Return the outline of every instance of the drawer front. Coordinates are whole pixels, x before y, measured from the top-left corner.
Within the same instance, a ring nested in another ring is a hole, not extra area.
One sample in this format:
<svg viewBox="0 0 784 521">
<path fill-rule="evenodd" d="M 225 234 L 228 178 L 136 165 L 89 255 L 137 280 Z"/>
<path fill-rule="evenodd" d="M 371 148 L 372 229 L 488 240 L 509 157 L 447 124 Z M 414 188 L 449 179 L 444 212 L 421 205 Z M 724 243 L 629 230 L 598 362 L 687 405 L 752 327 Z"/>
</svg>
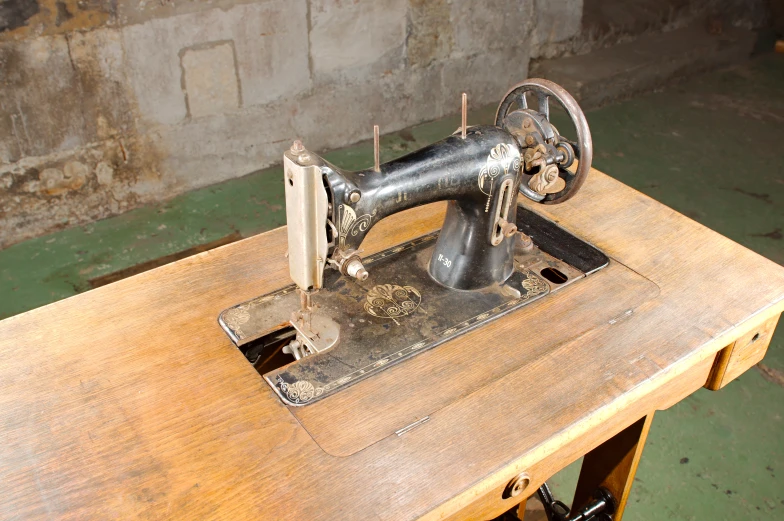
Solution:
<svg viewBox="0 0 784 521">
<path fill-rule="evenodd" d="M 596 425 L 582 436 L 575 437 L 548 455 L 525 469 L 524 473 L 527 479 L 527 486 L 515 497 L 507 493 L 508 488 L 518 475 L 519 470 L 500 471 L 506 481 L 492 490 L 477 495 L 476 499 L 460 511 L 444 519 L 444 521 L 484 521 L 493 519 L 533 495 L 545 480 L 626 428 L 634 421 L 656 410 L 664 409 L 699 389 L 704 385 L 711 370 L 711 357 L 696 364 L 683 373 L 648 395 L 634 402 L 630 402 L 611 419 Z M 561 497 L 561 501 L 571 502 L 571 498 Z"/>
<path fill-rule="evenodd" d="M 779 316 L 775 316 L 756 327 L 719 352 L 716 357 L 712 371 L 707 383 L 706 387 L 712 390 L 717 390 L 723 387 L 763 359 L 769 345 L 777 324 Z"/>
</svg>

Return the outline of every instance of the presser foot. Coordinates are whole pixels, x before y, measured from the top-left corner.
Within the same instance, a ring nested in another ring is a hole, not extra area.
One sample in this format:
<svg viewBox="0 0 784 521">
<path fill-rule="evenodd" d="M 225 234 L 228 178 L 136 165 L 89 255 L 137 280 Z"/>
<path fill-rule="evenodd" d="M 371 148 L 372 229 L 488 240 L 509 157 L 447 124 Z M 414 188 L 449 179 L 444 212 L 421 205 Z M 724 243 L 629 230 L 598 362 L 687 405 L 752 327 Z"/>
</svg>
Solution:
<svg viewBox="0 0 784 521">
<path fill-rule="evenodd" d="M 304 357 L 323 352 L 331 348 L 338 342 L 340 335 L 340 325 L 335 321 L 325 316 L 314 314 L 312 310 L 303 310 L 292 313 L 291 325 L 296 331 L 296 338 L 283 348 L 283 353 L 292 355 L 296 361 Z"/>
</svg>

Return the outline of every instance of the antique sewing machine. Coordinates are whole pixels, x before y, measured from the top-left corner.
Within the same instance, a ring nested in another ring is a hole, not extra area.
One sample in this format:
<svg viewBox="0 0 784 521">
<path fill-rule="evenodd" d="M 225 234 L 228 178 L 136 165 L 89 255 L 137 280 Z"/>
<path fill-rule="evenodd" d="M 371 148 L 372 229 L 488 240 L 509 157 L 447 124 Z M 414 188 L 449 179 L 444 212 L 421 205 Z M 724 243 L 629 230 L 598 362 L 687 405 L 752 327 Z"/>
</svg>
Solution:
<svg viewBox="0 0 784 521">
<path fill-rule="evenodd" d="M 452 136 L 398 159 L 379 165 L 377 127 L 374 168 L 360 171 L 345 171 L 309 151 L 297 140 L 283 156 L 288 234 L 288 263 L 293 284 L 223 311 L 218 322 L 288 406 L 311 403 L 401 361 L 484 324 L 577 281 L 609 263 L 601 252 L 517 203 L 518 193 L 541 204 L 557 204 L 572 198 L 585 181 L 591 166 L 592 142 L 586 120 L 576 101 L 561 87 L 544 79 L 530 79 L 510 89 L 498 108 L 494 125 L 468 127 L 463 96 L 463 125 Z M 389 215 L 443 199 L 449 202 L 442 230 L 363 258 L 362 243 L 375 224 Z M 562 105 L 574 127 L 576 140 L 569 140 L 550 122 L 550 100 Z"/>
<path fill-rule="evenodd" d="M 528 497 L 538 493 L 549 521 L 621 521 L 654 416 L 701 389 L 762 384 L 759 373 L 730 384 L 764 358 L 784 306 L 784 269 L 595 169 L 577 197 L 560 206 L 586 180 L 592 145 L 581 111 L 560 87 L 531 79 L 512 90 L 501 104 L 494 126 L 468 127 L 466 119 L 454 135 L 405 157 L 358 172 L 344 172 L 296 144 L 284 155 L 288 226 L 253 236 L 0 322 L 0 433 L 1 517 L 32 519 L 71 518 L 261 519 L 330 521 L 379 518 L 422 521 L 517 520 Z M 554 498 L 545 480 L 582 457 L 581 471 L 570 507 Z M 697 439 L 714 440 L 716 453 L 737 448 L 722 445 L 714 432 L 698 432 Z M 682 452 L 671 452 L 670 465 L 679 469 Z M 548 109 L 557 101 L 566 108 L 565 115 Z"/>
</svg>

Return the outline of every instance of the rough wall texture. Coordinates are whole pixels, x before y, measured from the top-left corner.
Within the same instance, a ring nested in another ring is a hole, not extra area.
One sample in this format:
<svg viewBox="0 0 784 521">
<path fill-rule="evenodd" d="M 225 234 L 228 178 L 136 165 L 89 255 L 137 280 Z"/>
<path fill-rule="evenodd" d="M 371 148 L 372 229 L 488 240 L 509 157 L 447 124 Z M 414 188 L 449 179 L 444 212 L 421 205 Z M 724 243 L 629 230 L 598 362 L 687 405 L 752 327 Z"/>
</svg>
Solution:
<svg viewBox="0 0 784 521">
<path fill-rule="evenodd" d="M 722 28 L 739 27 L 745 29 L 758 29 L 770 24 L 772 7 L 782 0 L 584 0 L 581 30 L 572 36 L 554 40 L 536 53 L 536 57 L 549 58 L 558 57 L 564 54 L 583 54 L 593 50 L 631 41 L 644 35 L 671 31 L 701 23 L 705 24 L 711 33 L 721 32 Z M 535 0 L 548 7 L 536 9 L 540 16 L 557 16 L 559 0 Z M 541 18 L 537 20 L 537 27 L 548 27 Z"/>
<path fill-rule="evenodd" d="M 219 0 L 208 2 L 196 0 L 0 0 L 0 248 L 58 228 L 89 222 L 191 189 L 245 174 L 280 161 L 282 150 L 294 139 L 301 136 L 314 151 L 346 145 L 369 136 L 375 122 L 385 133 L 459 110 L 459 92 L 466 91 L 473 106 L 497 101 L 507 88 L 527 76 L 529 58 L 576 51 L 582 38 L 583 0 Z"/>
<path fill-rule="evenodd" d="M 194 0 L 149 2 L 137 0 L 0 0 L 0 247 L 61 227 L 81 224 L 201 186 L 245 174 L 280 161 L 282 151 L 294 138 L 303 137 L 307 146 L 316 150 L 345 145 L 367 137 L 375 123 L 388 132 L 459 110 L 459 93 L 466 90 L 473 106 L 497 100 L 510 85 L 526 77 L 532 39 L 568 38 L 579 30 L 582 0 L 561 0 L 569 9 L 569 23 L 554 34 L 535 31 L 538 0 L 380 0 L 218 0 L 208 3 Z"/>
</svg>

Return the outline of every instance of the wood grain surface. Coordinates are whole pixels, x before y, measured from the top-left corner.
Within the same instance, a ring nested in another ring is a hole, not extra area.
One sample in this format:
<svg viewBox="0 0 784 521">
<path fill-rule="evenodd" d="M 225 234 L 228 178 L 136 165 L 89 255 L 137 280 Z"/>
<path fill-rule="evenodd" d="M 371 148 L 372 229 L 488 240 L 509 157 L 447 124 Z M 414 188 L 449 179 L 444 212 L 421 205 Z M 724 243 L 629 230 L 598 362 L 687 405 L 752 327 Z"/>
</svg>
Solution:
<svg viewBox="0 0 784 521">
<path fill-rule="evenodd" d="M 608 267 L 543 299 L 540 306 L 528 306 L 510 317 L 466 334 L 447 344 L 421 354 L 412 359 L 306 407 L 290 407 L 292 412 L 325 452 L 337 456 L 348 456 L 425 417 L 549 353 L 554 347 L 582 336 L 591 330 L 632 312 L 644 303 L 658 295 L 658 287 L 640 275 L 612 260 Z M 558 319 L 569 314 L 576 308 L 594 309 L 579 321 Z"/>
<path fill-rule="evenodd" d="M 605 300 L 589 295 L 590 279 L 485 327 L 396 367 L 397 378 L 417 378 L 416 390 L 407 394 L 382 377 L 367 380 L 365 391 L 388 396 L 388 402 L 364 402 L 362 415 L 336 396 L 332 422 L 355 431 L 350 437 L 322 423 L 317 442 L 275 395 L 219 328 L 215 317 L 225 308 L 288 283 L 285 230 L 280 229 L 213 250 L 0 322 L 0 518 L 285 519 L 457 519 L 485 497 L 506 509 L 499 491 L 519 472 L 528 469 L 534 484 L 650 413 L 704 384 L 717 352 L 781 312 L 784 305 L 784 269 L 595 170 L 581 192 L 567 204 L 534 208 L 594 245 L 656 288 L 654 292 L 631 296 L 620 278 L 615 286 L 619 300 L 628 299 L 634 311 L 601 323 L 590 323 Z M 364 246 L 367 254 L 439 228 L 445 206 L 433 205 L 393 216 L 374 228 Z M 487 381 L 473 381 L 446 392 L 434 385 L 446 373 L 460 379 L 473 359 L 488 366 Z M 413 417 L 429 410 L 430 420 L 402 435 L 385 435 L 391 425 L 406 421 L 407 402 Z M 365 429 L 374 432 L 363 442 L 356 441 Z"/>
<path fill-rule="evenodd" d="M 608 442 L 634 422 L 630 418 L 638 417 L 666 407 L 660 407 L 659 404 L 681 399 L 702 387 L 711 369 L 713 360 L 709 358 L 672 378 L 664 385 L 638 399 L 618 403 L 614 413 L 603 421 L 592 425 L 578 436 L 571 436 L 569 432 L 559 440 L 559 444 L 542 457 L 526 466 L 525 471 L 531 478 L 529 485 L 517 498 L 501 500 L 502 494 L 508 482 L 497 480 L 496 489 L 485 489 L 481 495 L 455 513 L 448 517 L 448 521 L 456 521 L 490 519 L 510 509 L 513 504 L 521 498 L 533 495 L 543 482 L 563 468 L 589 452 Z M 473 490 L 479 495 L 478 487 Z M 569 504 L 568 498 L 561 499 Z"/>
</svg>

